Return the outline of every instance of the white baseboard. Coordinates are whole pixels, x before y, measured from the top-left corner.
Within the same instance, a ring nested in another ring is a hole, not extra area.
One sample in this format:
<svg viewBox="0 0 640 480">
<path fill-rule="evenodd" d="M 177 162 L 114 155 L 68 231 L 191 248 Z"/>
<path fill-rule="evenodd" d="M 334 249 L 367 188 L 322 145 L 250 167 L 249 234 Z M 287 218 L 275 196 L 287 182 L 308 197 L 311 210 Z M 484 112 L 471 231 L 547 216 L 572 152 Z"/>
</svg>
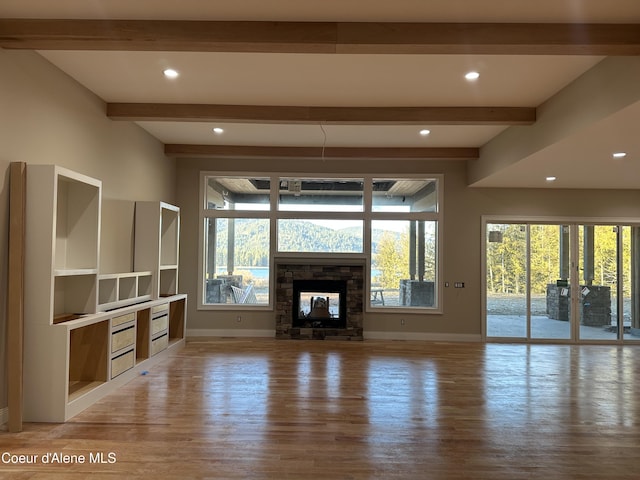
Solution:
<svg viewBox="0 0 640 480">
<path fill-rule="evenodd" d="M 442 342 L 481 342 L 483 337 L 479 334 L 454 334 L 432 333 L 404 332 L 369 331 L 364 331 L 364 339 L 387 340 L 410 340 L 419 341 Z"/>
<path fill-rule="evenodd" d="M 5 408 L 0 409 L 0 425 L 3 425 L 7 423 L 8 421 L 8 407 L 3 407 Z"/>
<path fill-rule="evenodd" d="M 453 334 L 431 333 L 403 332 L 371 331 L 364 331 L 364 339 L 381 340 L 409 340 L 439 342 L 481 342 L 482 338 L 480 334 Z M 210 337 L 250 337 L 271 338 L 275 338 L 275 331 L 270 329 L 266 330 L 262 329 L 187 329 L 187 338 Z"/>
<path fill-rule="evenodd" d="M 264 330 L 260 329 L 187 329 L 187 338 L 206 337 L 256 337 L 275 338 L 275 329 Z"/>
</svg>

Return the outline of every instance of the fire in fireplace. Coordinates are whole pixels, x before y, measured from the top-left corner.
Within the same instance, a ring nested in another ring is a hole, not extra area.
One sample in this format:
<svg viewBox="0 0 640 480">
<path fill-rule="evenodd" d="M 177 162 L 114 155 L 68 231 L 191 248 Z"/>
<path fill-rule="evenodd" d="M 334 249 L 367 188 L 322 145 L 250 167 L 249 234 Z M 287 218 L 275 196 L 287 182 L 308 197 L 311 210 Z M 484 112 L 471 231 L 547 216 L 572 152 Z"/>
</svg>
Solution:
<svg viewBox="0 0 640 480">
<path fill-rule="evenodd" d="M 346 281 L 340 280 L 293 280 L 292 326 L 303 328 L 346 328 Z"/>
</svg>

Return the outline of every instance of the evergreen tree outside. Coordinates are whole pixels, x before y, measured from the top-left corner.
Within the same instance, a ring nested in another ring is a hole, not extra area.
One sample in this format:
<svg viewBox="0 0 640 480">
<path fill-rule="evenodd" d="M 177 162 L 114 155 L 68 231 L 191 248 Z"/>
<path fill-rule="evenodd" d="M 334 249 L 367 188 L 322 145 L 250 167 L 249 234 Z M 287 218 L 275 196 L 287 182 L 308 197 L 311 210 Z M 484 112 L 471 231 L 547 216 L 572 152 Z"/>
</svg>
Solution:
<svg viewBox="0 0 640 480">
<path fill-rule="evenodd" d="M 400 279 L 411 279 L 410 270 L 410 260 L 409 247 L 410 243 L 409 222 L 405 221 L 406 226 L 401 233 L 389 230 L 382 230 L 377 242 L 372 248 L 372 267 L 381 273 L 372 279 L 383 288 L 388 290 L 399 289 Z M 425 222 L 424 256 L 425 260 L 424 270 L 421 278 L 426 281 L 435 281 L 437 261 L 436 248 L 436 227 L 435 222 Z M 415 280 L 420 278 L 420 272 L 416 272 Z"/>
<path fill-rule="evenodd" d="M 378 243 L 376 252 L 373 256 L 372 264 L 375 269 L 381 273 L 374 279 L 383 289 L 395 289 L 399 288 L 400 280 L 409 276 L 408 261 L 408 234 L 403 232 L 401 241 L 397 241 L 395 236 L 388 232 L 384 232 L 381 237 Z"/>
<path fill-rule="evenodd" d="M 519 224 L 487 224 L 487 232 L 496 231 L 502 233 L 502 241 L 486 243 L 486 260 L 487 292 L 491 294 L 526 294 L 526 227 Z M 533 224 L 528 226 L 530 247 L 529 267 L 530 271 L 531 293 L 545 295 L 548 284 L 555 284 L 560 276 L 560 229 L 560 225 Z M 613 226 L 595 226 L 594 257 L 594 284 L 611 287 L 613 294 L 617 285 L 617 234 Z M 623 279 L 625 295 L 630 295 L 631 271 L 630 266 L 631 236 L 629 227 L 623 227 Z M 579 263 L 582 267 L 584 248 L 583 227 L 579 231 Z M 586 282 L 581 276 L 580 283 Z"/>
</svg>

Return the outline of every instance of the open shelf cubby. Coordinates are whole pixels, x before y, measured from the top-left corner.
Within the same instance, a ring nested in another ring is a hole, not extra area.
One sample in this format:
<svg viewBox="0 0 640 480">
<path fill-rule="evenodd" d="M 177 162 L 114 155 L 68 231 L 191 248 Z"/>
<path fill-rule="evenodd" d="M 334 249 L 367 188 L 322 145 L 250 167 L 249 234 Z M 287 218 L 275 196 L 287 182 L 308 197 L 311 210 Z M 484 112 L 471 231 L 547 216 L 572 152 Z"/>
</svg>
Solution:
<svg viewBox="0 0 640 480">
<path fill-rule="evenodd" d="M 160 215 L 161 228 L 160 249 L 160 266 L 177 266 L 178 262 L 178 246 L 179 224 L 179 211 L 172 208 L 165 204 L 161 206 Z"/>
<path fill-rule="evenodd" d="M 107 320 L 74 329 L 69 332 L 69 372 L 68 401 L 70 402 L 106 382 L 108 378 L 108 352 L 109 322 Z"/>
<path fill-rule="evenodd" d="M 113 277 L 106 278 L 99 278 L 99 305 L 104 305 L 113 303 L 117 301 L 118 295 L 118 282 L 117 278 Z"/>
<path fill-rule="evenodd" d="M 141 274 L 138 278 L 138 294 L 137 292 L 138 297 L 146 297 L 150 298 L 152 294 L 153 276 L 151 272 L 145 274 Z"/>
<path fill-rule="evenodd" d="M 96 312 L 97 297 L 97 275 L 93 274 L 86 275 L 72 275 L 56 276 L 54 279 L 54 309 L 52 323 L 60 323 L 71 319 L 76 318 L 80 315 L 88 314 Z"/>
<path fill-rule="evenodd" d="M 184 338 L 185 324 L 185 316 L 186 298 L 169 302 L 169 343 L 180 340 Z"/>
<path fill-rule="evenodd" d="M 91 184 L 59 173 L 57 180 L 56 214 L 55 233 L 55 270 L 98 269 L 98 250 L 100 226 L 100 184 Z"/>
<path fill-rule="evenodd" d="M 177 285 L 178 275 L 177 268 L 165 268 L 160 270 L 159 295 L 162 296 L 169 296 L 177 294 Z"/>
<path fill-rule="evenodd" d="M 137 293 L 137 277 L 133 276 L 124 276 L 119 278 L 119 284 L 118 301 L 125 301 L 134 299 L 138 296 Z"/>
<path fill-rule="evenodd" d="M 178 266 L 180 215 L 180 208 L 164 202 L 143 202 L 136 202 L 135 219 L 135 237 L 134 268 L 138 271 L 150 270 L 153 276 L 151 284 L 151 298 L 155 299 L 178 294 Z"/>
</svg>

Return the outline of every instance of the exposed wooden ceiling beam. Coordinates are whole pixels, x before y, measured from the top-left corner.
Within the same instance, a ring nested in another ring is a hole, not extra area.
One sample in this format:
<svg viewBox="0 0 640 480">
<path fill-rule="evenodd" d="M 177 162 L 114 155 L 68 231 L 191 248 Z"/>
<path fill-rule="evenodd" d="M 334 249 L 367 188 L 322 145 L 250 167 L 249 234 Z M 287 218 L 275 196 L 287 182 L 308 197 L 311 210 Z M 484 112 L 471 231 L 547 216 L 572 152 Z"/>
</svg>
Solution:
<svg viewBox="0 0 640 480">
<path fill-rule="evenodd" d="M 429 160 L 476 160 L 479 156 L 479 148 L 385 148 L 353 147 L 302 147 L 268 146 L 211 145 L 173 144 L 165 144 L 165 154 L 171 157 L 233 157 L 298 158 L 329 159 L 359 158 L 368 160 L 375 159 L 406 159 Z"/>
<path fill-rule="evenodd" d="M 346 125 L 350 124 L 367 125 L 383 124 L 388 125 L 531 125 L 536 121 L 536 109 L 528 107 L 327 107 L 293 106 L 229 105 L 195 104 L 121 103 L 108 103 L 107 108 L 107 116 L 114 120 L 145 121 L 221 121 L 237 123 L 268 123 L 323 124 Z"/>
<path fill-rule="evenodd" d="M 0 19 L 0 47 L 13 49 L 66 50 L 179 51 L 218 52 L 329 53 L 432 54 L 585 55 L 640 55 L 640 26 L 635 24 L 454 23 L 253 22 L 141 20 Z"/>
</svg>

